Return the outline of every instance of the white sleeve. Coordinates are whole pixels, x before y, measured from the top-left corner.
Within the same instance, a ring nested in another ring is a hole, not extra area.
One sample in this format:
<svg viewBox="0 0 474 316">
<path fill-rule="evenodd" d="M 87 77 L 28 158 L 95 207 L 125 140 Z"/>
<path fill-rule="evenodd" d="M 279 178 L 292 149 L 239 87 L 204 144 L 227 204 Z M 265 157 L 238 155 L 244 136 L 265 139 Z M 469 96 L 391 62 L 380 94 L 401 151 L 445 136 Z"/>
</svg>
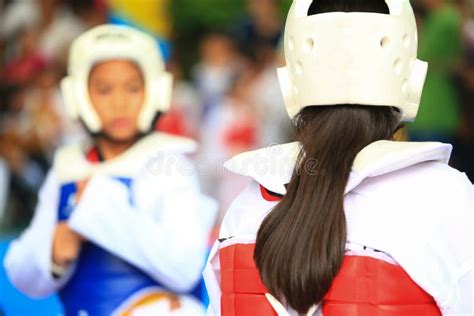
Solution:
<svg viewBox="0 0 474 316">
<path fill-rule="evenodd" d="M 203 273 L 206 289 L 208 293 L 210 302 L 207 313 L 209 315 L 221 315 L 220 306 L 221 295 L 220 278 L 220 267 L 219 256 L 220 242 L 216 241 L 212 249 L 207 263 Z"/>
<path fill-rule="evenodd" d="M 453 305 L 457 306 L 457 310 L 454 311 L 453 315 L 474 315 L 473 303 L 474 301 L 473 280 L 472 269 L 472 257 L 471 260 L 471 264 L 467 267 L 468 271 L 460 277 L 456 287 L 458 289 L 453 296 Z M 471 187 L 472 197 L 471 206 L 472 213 L 474 213 L 474 186 Z M 471 228 L 472 241 L 474 241 L 474 230 L 472 230 L 472 227 L 474 227 L 474 214 L 471 218 L 472 224 Z M 472 242 L 471 247 L 472 249 Z"/>
<path fill-rule="evenodd" d="M 474 297 L 473 295 L 472 270 L 472 266 L 468 272 L 461 277 L 455 286 L 452 297 L 450 299 L 450 304 L 451 308 L 449 310 L 445 311 L 444 315 L 455 316 L 461 316 L 474 315 L 473 306 Z"/>
<path fill-rule="evenodd" d="M 215 202 L 200 193 L 195 174 L 190 175 L 176 172 L 171 174 L 162 174 L 154 176 L 144 175 L 141 180 L 147 182 L 142 187 L 141 195 L 133 195 L 132 199 L 138 196 L 157 197 L 154 204 L 146 206 L 142 203 L 130 203 L 129 190 L 119 181 L 103 175 L 96 175 L 89 182 L 79 203 L 69 220 L 70 226 L 86 238 L 136 266 L 165 286 L 178 292 L 190 290 L 199 281 L 206 257 L 210 229 L 213 225 L 217 207 Z"/>
<path fill-rule="evenodd" d="M 460 223 L 462 219 L 466 227 L 468 227 L 458 240 L 463 240 L 462 243 L 458 243 L 456 246 L 460 247 L 460 251 L 466 256 L 465 264 L 460 268 L 454 283 L 450 289 L 450 294 L 442 308 L 443 315 L 448 316 L 463 316 L 474 315 L 473 304 L 474 299 L 473 286 L 473 279 L 472 275 L 473 263 L 472 259 L 473 253 L 474 231 L 473 232 L 474 222 L 474 188 L 468 180 L 465 181 L 467 182 L 471 195 L 470 194 L 471 199 L 468 203 L 467 218 L 460 219 L 456 220 Z M 457 236 L 461 230 L 460 227 L 456 227 L 456 229 L 451 231 L 451 234 Z M 457 252 L 453 252 L 452 251 L 451 256 Z M 451 227 L 455 227 L 453 222 Z"/>
<path fill-rule="evenodd" d="M 59 195 L 59 186 L 57 180 L 53 171 L 50 171 L 40 191 L 39 198 L 39 202 L 36 208 L 34 217 L 30 225 L 17 240 L 13 241 L 9 248 L 4 261 L 4 266 L 10 280 L 20 291 L 29 296 L 38 298 L 48 296 L 55 292 L 68 280 L 72 273 L 72 268 L 60 279 L 54 279 L 51 272 L 52 258 L 52 248 L 53 236 L 56 223 Z"/>
</svg>

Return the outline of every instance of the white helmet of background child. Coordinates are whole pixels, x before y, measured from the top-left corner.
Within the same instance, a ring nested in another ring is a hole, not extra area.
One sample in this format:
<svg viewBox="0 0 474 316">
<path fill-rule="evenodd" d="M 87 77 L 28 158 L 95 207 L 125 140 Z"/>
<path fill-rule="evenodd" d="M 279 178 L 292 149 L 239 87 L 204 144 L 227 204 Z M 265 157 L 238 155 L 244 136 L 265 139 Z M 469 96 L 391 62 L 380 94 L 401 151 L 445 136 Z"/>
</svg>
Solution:
<svg viewBox="0 0 474 316">
<path fill-rule="evenodd" d="M 377 106 L 392 106 L 401 109 L 403 121 L 413 121 L 416 117 L 428 68 L 428 64 L 417 59 L 418 36 L 414 13 L 409 0 L 386 0 L 391 14 L 385 14 L 354 12 L 334 12 L 307 16 L 311 3 L 319 0 L 294 0 L 287 19 L 284 38 L 286 67 L 278 69 L 279 80 L 286 106 L 290 117 L 294 117 L 303 107 L 310 106 L 346 104 L 355 104 Z"/>
<path fill-rule="evenodd" d="M 62 80 L 61 86 L 67 109 L 70 115 L 75 118 L 83 121 L 91 133 L 101 132 L 102 124 L 92 105 L 88 91 L 88 80 L 90 72 L 95 64 L 102 61 L 113 59 L 125 59 L 135 62 L 141 70 L 145 80 L 145 99 L 143 107 L 138 117 L 138 127 L 141 132 L 149 131 L 157 112 L 166 112 L 170 106 L 172 90 L 172 76 L 165 69 L 163 58 L 153 37 L 130 27 L 113 25 L 103 25 L 94 28 L 80 35 L 72 44 L 69 56 L 68 76 Z"/>
</svg>

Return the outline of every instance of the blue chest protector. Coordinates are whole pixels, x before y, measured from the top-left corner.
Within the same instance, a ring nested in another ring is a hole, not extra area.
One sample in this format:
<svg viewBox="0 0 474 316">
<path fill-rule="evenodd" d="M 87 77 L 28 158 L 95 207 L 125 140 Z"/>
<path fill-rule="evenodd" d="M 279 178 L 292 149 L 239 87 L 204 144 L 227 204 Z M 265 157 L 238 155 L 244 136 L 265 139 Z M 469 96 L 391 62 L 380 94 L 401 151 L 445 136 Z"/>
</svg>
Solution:
<svg viewBox="0 0 474 316">
<path fill-rule="evenodd" d="M 109 315 L 122 303 L 134 293 L 147 287 L 154 286 L 159 286 L 159 284 L 144 273 L 130 264 L 93 243 L 88 242 L 83 245 L 74 275 L 59 293 L 64 309 L 65 315 L 81 315 L 80 311 L 86 311 L 88 315 Z"/>
<path fill-rule="evenodd" d="M 102 316 L 109 315 L 122 304 L 125 300 L 138 291 L 150 287 L 164 287 L 137 268 L 122 259 L 102 248 L 90 242 L 83 243 L 74 274 L 68 282 L 58 293 L 63 306 L 65 315 L 79 315 L 87 313 L 87 315 Z M 75 183 L 68 183 L 61 186 L 57 221 L 63 221 L 68 219 L 74 209 L 77 187 Z M 201 301 L 207 300 L 202 282 L 191 294 Z M 128 188 L 131 194 L 132 180 L 128 178 L 115 178 Z M 130 193 L 130 204 L 134 202 Z"/>
<path fill-rule="evenodd" d="M 76 269 L 73 276 L 64 287 L 60 290 L 59 295 L 66 315 L 80 315 L 81 311 L 91 315 L 110 315 L 115 309 L 135 292 L 147 287 L 160 285 L 144 273 L 125 261 L 91 242 L 83 243 L 80 255 L 76 264 Z M 77 187 L 75 183 L 68 183 L 61 186 L 58 214 L 58 221 L 63 221 L 68 219 L 74 209 Z M 132 181 L 127 178 L 116 178 L 130 190 Z M 131 197 L 129 202 L 133 204 Z"/>
</svg>

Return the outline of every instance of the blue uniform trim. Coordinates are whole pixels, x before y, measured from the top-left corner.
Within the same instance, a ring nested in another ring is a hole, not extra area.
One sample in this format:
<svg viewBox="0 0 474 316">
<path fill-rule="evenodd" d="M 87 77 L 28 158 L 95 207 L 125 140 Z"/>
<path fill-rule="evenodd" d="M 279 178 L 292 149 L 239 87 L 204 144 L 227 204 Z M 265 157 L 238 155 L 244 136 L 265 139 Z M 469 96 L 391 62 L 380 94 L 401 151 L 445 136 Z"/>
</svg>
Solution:
<svg viewBox="0 0 474 316">
<path fill-rule="evenodd" d="M 76 183 L 68 183 L 60 187 L 60 194 L 57 219 L 60 223 L 60 221 L 64 221 L 68 219 L 72 213 L 75 207 L 76 203 L 76 199 L 77 187 Z"/>
<path fill-rule="evenodd" d="M 71 216 L 76 205 L 77 184 L 74 182 L 72 183 L 66 183 L 60 187 L 60 193 L 58 210 L 57 217 L 58 222 L 65 221 Z M 131 193 L 131 189 L 133 181 L 132 179 L 123 177 L 115 177 L 115 179 L 123 184 L 128 188 L 129 192 L 129 199 L 130 205 L 134 205 L 134 201 Z"/>
<path fill-rule="evenodd" d="M 66 315 L 80 315 L 80 311 L 85 311 L 90 315 L 109 315 L 123 303 L 127 299 L 139 290 L 153 286 L 161 286 L 159 283 L 152 279 L 142 271 L 100 247 L 92 243 L 88 242 L 83 245 L 74 275 L 65 286 L 60 290 L 59 295 L 64 307 L 64 311 Z"/>
</svg>

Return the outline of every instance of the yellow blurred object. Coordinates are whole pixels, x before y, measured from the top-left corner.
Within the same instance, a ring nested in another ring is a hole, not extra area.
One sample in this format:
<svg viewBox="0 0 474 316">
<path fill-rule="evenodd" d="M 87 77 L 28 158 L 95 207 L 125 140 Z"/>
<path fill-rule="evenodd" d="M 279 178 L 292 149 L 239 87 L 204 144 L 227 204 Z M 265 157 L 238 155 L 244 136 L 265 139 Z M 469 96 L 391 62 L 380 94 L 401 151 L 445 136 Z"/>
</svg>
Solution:
<svg viewBox="0 0 474 316">
<path fill-rule="evenodd" d="M 181 306 L 180 302 L 179 297 L 171 293 L 165 292 L 152 292 L 138 299 L 138 300 L 132 303 L 130 307 L 129 307 L 124 311 L 120 313 L 120 316 L 132 316 L 137 309 L 149 305 L 151 305 L 164 300 L 169 301 L 170 311 L 178 310 Z"/>
<path fill-rule="evenodd" d="M 168 10 L 170 2 L 169 0 L 109 0 L 109 3 L 113 11 L 141 26 L 146 30 L 151 32 L 162 38 L 169 38 L 171 31 L 171 18 Z"/>
</svg>

